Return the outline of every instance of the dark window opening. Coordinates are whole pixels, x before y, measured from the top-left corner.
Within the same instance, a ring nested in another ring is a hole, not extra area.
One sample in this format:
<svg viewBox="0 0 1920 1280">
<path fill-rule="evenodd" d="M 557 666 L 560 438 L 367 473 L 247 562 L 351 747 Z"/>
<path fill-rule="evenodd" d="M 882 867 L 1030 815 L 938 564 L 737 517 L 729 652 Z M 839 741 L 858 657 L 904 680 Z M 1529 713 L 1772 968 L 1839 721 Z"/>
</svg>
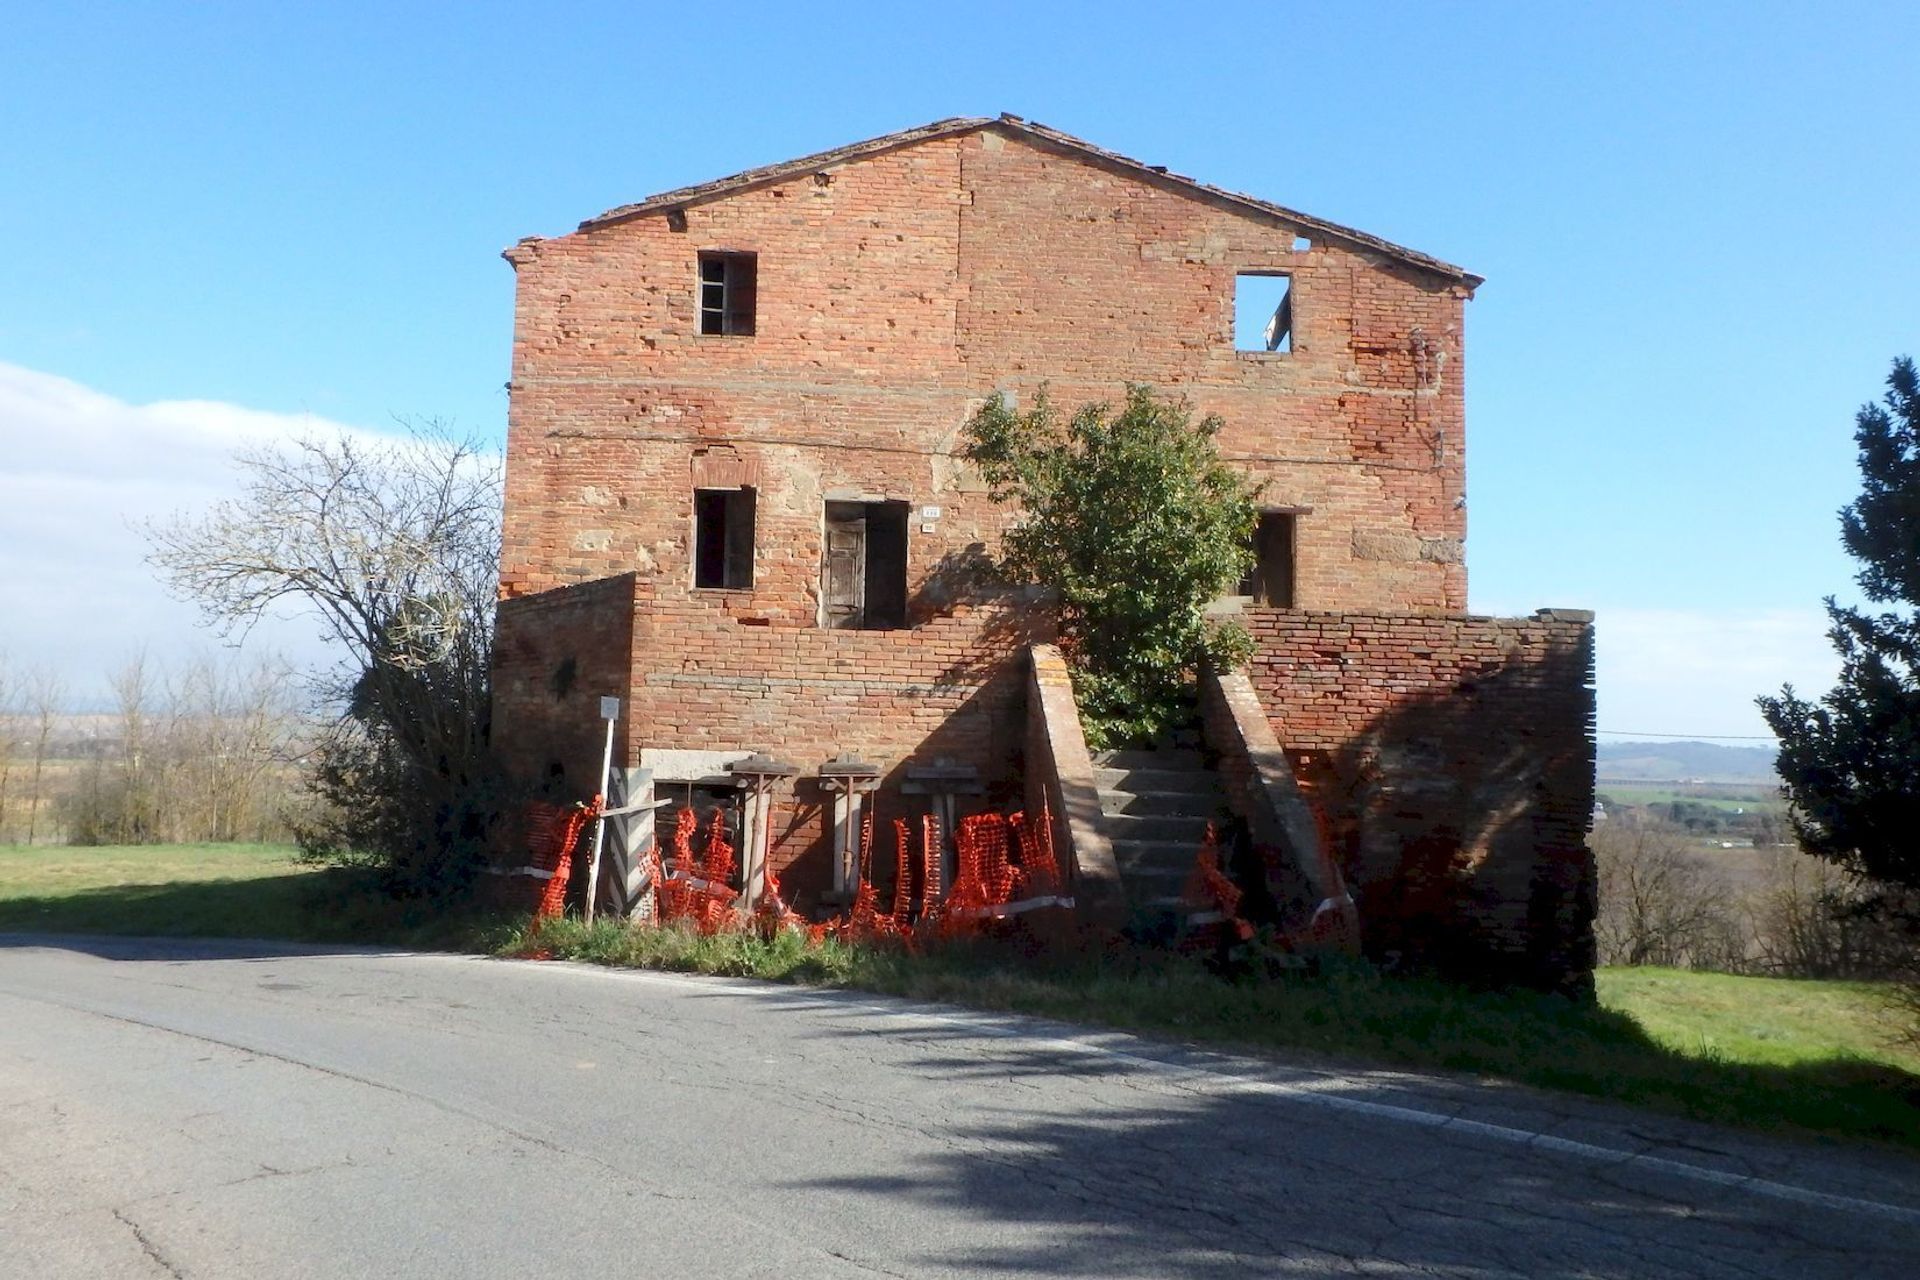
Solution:
<svg viewBox="0 0 1920 1280">
<path fill-rule="evenodd" d="M 822 594 L 822 626 L 839 629 L 901 629 L 907 625 L 907 528 L 910 504 L 903 502 L 830 502 L 826 504 L 826 518 Z"/>
<path fill-rule="evenodd" d="M 699 259 L 698 307 L 699 331 L 702 335 L 752 336 L 755 332 L 757 280 L 757 260 L 754 254 L 730 253 L 700 253 Z"/>
<path fill-rule="evenodd" d="M 1291 352 L 1294 320 L 1290 277 L 1285 275 L 1248 273 L 1237 275 L 1235 280 L 1234 323 L 1235 348 L 1240 351 L 1282 353 Z"/>
<path fill-rule="evenodd" d="M 694 491 L 694 587 L 700 588 L 747 589 L 753 585 L 755 491 L 750 488 L 731 489 L 699 489 Z"/>
<path fill-rule="evenodd" d="M 1255 605 L 1284 608 L 1295 608 L 1295 533 L 1296 517 L 1294 513 L 1268 511 L 1259 515 L 1252 541 L 1254 564 L 1240 584 L 1238 594 L 1250 598 Z"/>
</svg>

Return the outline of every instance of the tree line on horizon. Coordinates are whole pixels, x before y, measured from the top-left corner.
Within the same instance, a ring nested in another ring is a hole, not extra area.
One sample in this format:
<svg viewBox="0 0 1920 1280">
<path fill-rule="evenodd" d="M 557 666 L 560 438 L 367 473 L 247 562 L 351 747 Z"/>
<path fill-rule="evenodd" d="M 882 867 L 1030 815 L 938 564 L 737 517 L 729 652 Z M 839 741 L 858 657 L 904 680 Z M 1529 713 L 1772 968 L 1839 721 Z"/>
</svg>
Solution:
<svg viewBox="0 0 1920 1280">
<path fill-rule="evenodd" d="M 295 680 L 285 667 L 272 661 L 203 657 L 168 669 L 137 655 L 108 675 L 108 703 L 98 710 L 77 710 L 60 678 L 46 667 L 17 669 L 0 657 L 0 844 L 111 845 L 165 843 L 275 842 L 289 840 L 304 802 L 303 756 L 313 732 Z"/>
</svg>

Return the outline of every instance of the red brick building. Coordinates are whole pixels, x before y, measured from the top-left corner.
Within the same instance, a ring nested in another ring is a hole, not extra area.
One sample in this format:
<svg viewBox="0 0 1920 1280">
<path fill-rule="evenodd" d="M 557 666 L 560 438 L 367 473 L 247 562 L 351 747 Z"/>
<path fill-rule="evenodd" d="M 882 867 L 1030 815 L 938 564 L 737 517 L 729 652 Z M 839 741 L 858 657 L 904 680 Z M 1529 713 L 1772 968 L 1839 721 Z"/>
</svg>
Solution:
<svg viewBox="0 0 1920 1280">
<path fill-rule="evenodd" d="M 1048 635 L 1044 609 L 975 587 L 967 568 L 1009 519 L 953 453 L 962 424 L 992 391 L 1075 406 L 1143 381 L 1226 419 L 1221 451 L 1265 485 L 1258 571 L 1245 604 L 1262 651 L 1251 675 L 1276 738 L 1318 802 L 1324 838 L 1367 898 L 1420 898 L 1412 910 L 1444 930 L 1478 929 L 1490 954 L 1527 955 L 1556 984 L 1586 923 L 1585 822 L 1591 799 L 1590 640 L 1584 617 L 1544 616 L 1519 624 L 1466 619 L 1463 313 L 1479 277 L 1377 237 L 1145 165 L 1036 124 L 1006 117 L 950 120 L 651 197 L 506 251 L 518 278 L 493 733 L 504 759 L 525 781 L 584 793 L 598 764 L 596 697 L 623 697 L 619 755 L 684 782 L 751 751 L 799 768 L 775 795 L 772 860 L 805 903 L 832 881 L 825 761 L 856 756 L 881 770 L 881 818 L 913 809 L 909 771 L 940 758 L 978 772 L 978 804 L 1018 804 L 1028 739 L 1028 645 Z M 1435 879 L 1443 905 L 1407 888 Z"/>
</svg>

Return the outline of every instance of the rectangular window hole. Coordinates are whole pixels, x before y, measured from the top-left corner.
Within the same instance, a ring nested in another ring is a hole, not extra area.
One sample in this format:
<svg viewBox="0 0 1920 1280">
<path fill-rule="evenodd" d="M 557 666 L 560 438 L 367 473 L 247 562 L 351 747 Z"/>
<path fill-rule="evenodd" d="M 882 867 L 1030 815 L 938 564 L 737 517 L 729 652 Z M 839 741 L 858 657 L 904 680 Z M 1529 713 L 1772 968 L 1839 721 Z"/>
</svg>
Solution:
<svg viewBox="0 0 1920 1280">
<path fill-rule="evenodd" d="M 706 589 L 749 589 L 753 583 L 755 492 L 752 488 L 730 489 L 698 489 L 694 491 L 694 587 Z"/>
<path fill-rule="evenodd" d="M 750 253 L 703 252 L 698 255 L 698 314 L 700 334 L 712 336 L 752 336 L 756 329 L 757 281 L 757 256 Z"/>
<path fill-rule="evenodd" d="M 1238 351 L 1286 353 L 1291 351 L 1293 323 L 1291 277 L 1279 274 L 1241 273 L 1235 277 L 1234 317 L 1235 347 Z"/>
<path fill-rule="evenodd" d="M 1291 512 L 1266 511 L 1259 514 L 1252 540 L 1254 563 L 1239 587 L 1238 594 L 1249 598 L 1256 605 L 1280 608 L 1295 608 L 1295 548 L 1296 514 Z"/>
<path fill-rule="evenodd" d="M 827 628 L 885 630 L 905 628 L 907 620 L 907 530 L 911 504 L 904 502 L 827 502 L 825 512 L 825 543 L 821 600 L 821 624 Z"/>
</svg>

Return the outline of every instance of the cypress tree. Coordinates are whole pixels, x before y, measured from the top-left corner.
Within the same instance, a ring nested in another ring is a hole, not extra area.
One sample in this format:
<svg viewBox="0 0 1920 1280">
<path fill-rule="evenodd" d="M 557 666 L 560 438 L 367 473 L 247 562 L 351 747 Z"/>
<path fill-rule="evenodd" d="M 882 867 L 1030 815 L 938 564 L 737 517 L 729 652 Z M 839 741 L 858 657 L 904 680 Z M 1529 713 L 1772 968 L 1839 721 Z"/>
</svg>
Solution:
<svg viewBox="0 0 1920 1280">
<path fill-rule="evenodd" d="M 1840 513 L 1843 546 L 1861 564 L 1855 580 L 1878 612 L 1840 605 L 1826 598 L 1830 638 L 1843 662 L 1838 685 L 1814 702 L 1801 699 L 1790 685 L 1757 703 L 1781 744 L 1777 763 L 1798 836 L 1805 850 L 1883 885 L 1920 890 L 1920 382 L 1911 358 L 1895 360 L 1882 404 L 1865 404 L 1857 414 L 1855 436 L 1863 489 Z"/>
</svg>

